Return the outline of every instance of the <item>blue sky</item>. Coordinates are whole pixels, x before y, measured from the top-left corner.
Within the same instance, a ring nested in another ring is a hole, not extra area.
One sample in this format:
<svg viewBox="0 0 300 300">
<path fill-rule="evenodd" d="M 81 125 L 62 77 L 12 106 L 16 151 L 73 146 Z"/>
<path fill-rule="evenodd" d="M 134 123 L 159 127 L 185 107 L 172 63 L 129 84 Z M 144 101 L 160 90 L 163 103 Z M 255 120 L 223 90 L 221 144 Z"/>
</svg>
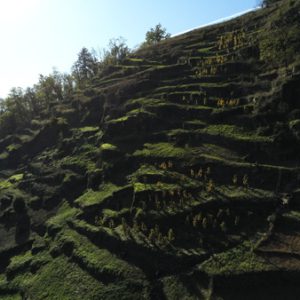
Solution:
<svg viewBox="0 0 300 300">
<path fill-rule="evenodd" d="M 77 58 L 77 54 L 82 47 L 98 49 L 106 47 L 110 39 L 123 36 L 131 48 L 136 46 L 144 40 L 146 31 L 160 22 L 172 34 L 179 33 L 257 6 L 259 0 L 180 0 L 85 0 L 0 0 L 0 97 L 6 97 L 11 87 L 24 87 L 31 86 L 38 81 L 38 74 L 46 75 L 52 72 L 53 66 L 61 72 L 69 72 L 73 63 Z"/>
</svg>

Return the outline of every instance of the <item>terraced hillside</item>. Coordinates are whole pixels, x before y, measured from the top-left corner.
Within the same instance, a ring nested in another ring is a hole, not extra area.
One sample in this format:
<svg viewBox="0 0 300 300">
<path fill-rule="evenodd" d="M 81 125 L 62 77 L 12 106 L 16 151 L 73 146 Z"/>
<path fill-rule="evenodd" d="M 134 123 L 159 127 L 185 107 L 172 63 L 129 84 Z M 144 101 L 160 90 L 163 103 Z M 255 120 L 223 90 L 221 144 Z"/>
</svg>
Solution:
<svg viewBox="0 0 300 300">
<path fill-rule="evenodd" d="M 273 6 L 253 12 L 228 22 L 193 31 L 164 41 L 155 46 L 139 50 L 120 65 L 112 67 L 64 104 L 53 103 L 51 110 L 32 121 L 32 126 L 0 140 L 0 299 L 223 299 L 299 299 L 300 253 L 300 155 L 300 67 L 299 44 L 288 44 L 295 52 L 282 61 L 271 62 L 262 55 L 273 41 L 264 41 L 272 31 L 270 22 L 279 18 L 286 21 L 284 30 L 299 29 L 299 1 L 285 1 Z"/>
</svg>

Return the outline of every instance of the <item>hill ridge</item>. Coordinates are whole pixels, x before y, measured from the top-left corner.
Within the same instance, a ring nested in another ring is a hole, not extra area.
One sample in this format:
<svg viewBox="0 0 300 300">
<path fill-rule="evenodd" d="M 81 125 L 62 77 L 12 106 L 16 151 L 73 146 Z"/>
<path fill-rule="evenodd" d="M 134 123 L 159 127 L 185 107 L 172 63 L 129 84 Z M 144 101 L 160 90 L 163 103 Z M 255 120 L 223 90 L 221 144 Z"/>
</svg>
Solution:
<svg viewBox="0 0 300 300">
<path fill-rule="evenodd" d="M 299 274 L 299 188 L 300 178 L 299 151 L 300 147 L 299 98 L 300 63 L 298 42 L 290 43 L 288 50 L 294 54 L 287 60 L 263 55 L 274 47 L 271 22 L 283 22 L 285 32 L 293 32 L 300 1 L 282 1 L 282 5 L 258 10 L 227 22 L 203 28 L 163 41 L 157 45 L 138 50 L 118 65 L 112 66 L 101 75 L 93 78 L 68 101 L 53 104 L 32 122 L 31 128 L 21 130 L 0 140 L 0 299 L 252 299 L 258 295 L 267 299 L 296 299 L 300 293 L 297 281 Z"/>
</svg>

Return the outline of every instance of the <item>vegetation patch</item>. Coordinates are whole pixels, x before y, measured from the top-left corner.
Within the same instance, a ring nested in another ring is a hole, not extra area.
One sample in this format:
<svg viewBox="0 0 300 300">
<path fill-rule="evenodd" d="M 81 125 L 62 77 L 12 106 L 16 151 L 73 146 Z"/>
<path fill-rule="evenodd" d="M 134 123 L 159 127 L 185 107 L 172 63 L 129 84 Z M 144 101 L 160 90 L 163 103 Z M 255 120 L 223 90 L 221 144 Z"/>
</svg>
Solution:
<svg viewBox="0 0 300 300">
<path fill-rule="evenodd" d="M 94 133 L 98 131 L 99 129 L 99 127 L 87 126 L 79 128 L 79 131 L 82 133 Z"/>
<path fill-rule="evenodd" d="M 22 145 L 18 144 L 11 144 L 7 146 L 6 149 L 8 152 L 11 152 L 16 150 L 20 148 Z"/>
<path fill-rule="evenodd" d="M 258 135 L 254 132 L 245 131 L 242 129 L 234 125 L 229 125 L 222 124 L 218 125 L 210 125 L 203 129 L 202 130 L 203 133 L 206 133 L 212 135 L 219 136 L 223 136 L 225 137 L 243 141 L 252 142 L 272 142 L 273 138 L 266 136 L 260 136 Z"/>
<path fill-rule="evenodd" d="M 113 151 L 117 150 L 117 147 L 114 145 L 107 143 L 105 143 L 101 145 L 100 148 L 102 150 L 109 151 Z"/>
<path fill-rule="evenodd" d="M 68 238 L 74 245 L 73 255 L 79 259 L 80 259 L 83 264 L 92 271 L 96 272 L 104 275 L 111 276 L 111 280 L 117 280 L 121 278 L 143 279 L 144 275 L 139 269 L 127 263 L 111 253 L 106 249 L 100 248 L 91 243 L 87 238 L 71 230 L 67 230 L 63 236 Z"/>
<path fill-rule="evenodd" d="M 47 225 L 51 227 L 58 227 L 60 228 L 64 226 L 68 221 L 72 219 L 78 214 L 78 210 L 75 208 L 70 206 L 68 202 L 67 201 L 63 201 L 56 214 L 47 221 Z"/>
<path fill-rule="evenodd" d="M 136 150 L 133 154 L 133 156 L 155 157 L 160 158 L 169 158 L 182 159 L 191 153 L 188 150 L 188 149 L 177 147 L 172 144 L 168 143 L 161 143 L 153 144 L 147 143 L 145 144 L 144 145 L 144 149 L 140 150 Z"/>
<path fill-rule="evenodd" d="M 100 204 L 113 196 L 113 193 L 120 190 L 125 187 L 123 187 L 117 186 L 111 183 L 106 183 L 101 186 L 99 191 L 97 191 L 89 190 L 77 199 L 75 201 L 80 207 L 84 207 L 91 206 L 96 204 Z"/>
<path fill-rule="evenodd" d="M 250 242 L 246 242 L 241 245 L 226 252 L 219 254 L 215 255 L 210 259 L 202 264 L 199 269 L 204 271 L 210 275 L 228 275 L 267 271 L 276 269 L 276 267 L 263 258 L 255 254 Z"/>
<path fill-rule="evenodd" d="M 11 176 L 6 180 L 0 181 L 0 190 L 3 189 L 7 189 L 13 187 L 15 183 L 16 183 L 22 180 L 24 176 L 24 174 L 20 173 L 21 174 L 16 174 Z"/>
<path fill-rule="evenodd" d="M 89 153 L 82 153 L 84 154 L 80 154 L 72 156 L 67 156 L 63 158 L 60 162 L 60 164 L 63 168 L 70 169 L 74 171 L 88 171 L 90 172 L 96 169 L 96 165 L 95 161 L 92 160 Z"/>
</svg>

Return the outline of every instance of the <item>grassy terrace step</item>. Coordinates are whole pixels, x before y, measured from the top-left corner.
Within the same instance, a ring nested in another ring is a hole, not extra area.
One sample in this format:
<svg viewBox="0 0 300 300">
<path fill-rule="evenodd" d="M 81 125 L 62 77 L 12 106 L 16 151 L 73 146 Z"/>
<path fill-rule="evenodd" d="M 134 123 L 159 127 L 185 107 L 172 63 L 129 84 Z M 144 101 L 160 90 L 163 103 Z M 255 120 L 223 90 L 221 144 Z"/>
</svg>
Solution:
<svg viewBox="0 0 300 300">
<path fill-rule="evenodd" d="M 201 211 L 213 210 L 218 211 L 221 207 L 237 209 L 241 211 L 245 208 L 253 207 L 258 210 L 265 210 L 268 206 L 268 210 L 271 210 L 278 205 L 274 192 L 258 189 L 233 185 L 232 186 L 215 184 L 215 185 L 212 191 L 207 191 L 205 182 L 198 182 L 198 185 L 191 185 L 184 182 L 180 184 L 169 184 L 163 183 L 159 185 L 138 183 L 135 192 L 135 198 L 132 204 L 138 207 L 142 206 L 141 202 L 145 201 L 147 210 L 152 211 L 154 220 L 163 219 L 168 216 L 178 216 L 177 223 L 181 218 L 181 221 L 191 212 L 200 210 Z M 159 208 L 158 209 L 154 200 L 157 198 L 166 201 L 167 206 Z M 186 193 L 183 191 L 189 191 L 188 196 L 177 196 L 178 191 L 182 194 Z M 135 214 L 141 213 L 140 209 L 136 208 Z M 180 204 L 180 197 L 184 197 L 184 202 Z M 171 202 L 173 198 L 176 203 L 175 207 Z"/>
<path fill-rule="evenodd" d="M 84 210 L 88 209 L 89 210 L 94 210 L 95 208 L 99 209 L 102 207 L 109 207 L 118 206 L 118 203 L 115 202 L 116 200 L 112 203 L 113 198 L 119 193 L 117 192 L 123 192 L 124 194 L 129 193 L 130 196 L 132 191 L 131 192 L 130 186 L 127 186 L 123 187 L 117 186 L 111 183 L 106 183 L 101 187 L 99 191 L 97 191 L 89 190 L 83 194 L 77 199 L 76 199 L 74 203 Z"/>
<path fill-rule="evenodd" d="M 226 252 L 218 254 L 209 260 L 205 262 L 200 266 L 199 265 L 199 270 L 203 271 L 211 276 L 222 275 L 230 275 L 242 273 L 268 271 L 275 270 L 278 268 L 263 258 L 255 254 L 251 249 L 251 243 L 246 243 L 238 247 L 230 250 Z"/>
<path fill-rule="evenodd" d="M 72 248 L 71 257 L 72 261 L 76 262 L 82 268 L 87 270 L 87 272 L 91 274 L 99 280 L 106 284 L 115 282 L 118 280 L 127 278 L 127 280 L 138 281 L 145 280 L 145 276 L 141 270 L 136 267 L 129 264 L 125 261 L 110 253 L 107 249 L 98 247 L 89 240 L 89 239 L 73 230 L 67 229 L 60 234 L 61 235 L 57 238 L 57 242 L 61 248 L 67 247 Z"/>
<path fill-rule="evenodd" d="M 105 127 L 105 137 L 114 138 L 124 138 L 124 136 L 129 136 L 140 132 L 147 133 L 147 131 L 151 131 L 157 124 L 161 124 L 161 126 L 164 126 L 164 121 L 160 120 L 158 116 L 152 112 L 141 109 L 137 109 L 130 112 L 126 115 L 117 119 L 113 119 L 106 122 Z"/>
<path fill-rule="evenodd" d="M 209 116 L 212 110 L 210 107 L 201 105 L 186 105 L 182 104 L 164 103 L 159 104 L 161 105 L 157 105 L 153 106 L 149 105 L 145 108 L 157 116 L 161 118 L 166 118 L 168 115 L 170 120 L 175 119 L 175 120 L 182 119 L 187 120 L 185 119 L 196 118 L 201 118 L 205 119 L 210 117 Z"/>
<path fill-rule="evenodd" d="M 171 159 L 175 163 L 185 162 L 185 165 L 189 165 L 196 168 L 200 166 L 209 166 L 218 171 L 213 173 L 216 179 L 222 182 L 230 182 L 233 176 L 236 174 L 241 177 L 246 174 L 250 177 L 251 185 L 256 186 L 265 186 L 269 189 L 282 188 L 299 173 L 299 168 L 294 168 L 256 163 L 251 163 L 243 161 L 237 161 L 225 158 L 221 156 L 203 153 L 201 147 L 184 148 L 175 146 L 171 143 L 157 143 L 155 144 L 145 144 L 143 149 L 137 150 L 133 153 L 133 158 L 137 159 L 140 161 L 152 163 L 158 162 L 159 164 L 163 160 Z"/>
<path fill-rule="evenodd" d="M 191 120 L 184 122 L 184 128 L 186 128 L 188 130 L 202 129 L 203 128 L 207 125 L 206 124 L 205 122 L 198 119 L 194 119 L 196 120 Z"/>
<path fill-rule="evenodd" d="M 226 140 L 234 141 L 247 144 L 249 146 L 252 144 L 265 144 L 265 145 L 273 143 L 274 139 L 270 136 L 266 136 L 258 135 L 256 132 L 246 131 L 242 128 L 233 125 L 220 124 L 210 125 L 196 132 L 201 135 L 201 137 L 205 139 L 205 136 L 209 136 L 216 137 L 211 140 L 224 139 L 228 139 Z"/>
<path fill-rule="evenodd" d="M 158 95 L 158 97 L 152 98 L 142 98 L 136 99 L 129 101 L 125 108 L 127 113 L 125 117 L 135 115 L 139 113 L 146 112 L 154 113 L 156 116 L 160 116 L 162 114 L 167 110 L 169 110 L 169 115 L 171 118 L 171 113 L 176 116 L 176 113 L 183 114 L 184 111 L 187 115 L 187 117 L 191 117 L 187 113 L 189 112 L 205 110 L 206 114 L 204 117 L 207 115 L 208 116 L 211 109 L 210 107 L 203 105 L 194 105 L 191 102 L 188 106 L 182 99 L 186 94 L 180 95 L 175 94 L 175 98 L 179 97 L 181 101 L 174 101 L 169 95 L 163 94 Z M 197 92 L 195 94 L 191 94 L 195 97 L 202 95 Z"/>
<path fill-rule="evenodd" d="M 195 92 L 205 88 L 218 89 L 220 89 L 228 87 L 230 85 L 227 83 L 223 83 L 219 84 L 213 83 L 202 83 L 196 82 L 198 83 L 190 83 L 179 85 L 180 86 L 175 85 L 161 86 L 155 89 L 154 92 L 162 92 L 166 93 L 166 92 L 170 93 L 174 92 L 194 91 L 196 91 Z"/>
<path fill-rule="evenodd" d="M 199 154 L 199 158 L 206 164 L 210 164 L 216 168 L 221 170 L 223 170 L 219 172 L 225 172 L 226 175 L 231 168 L 231 174 L 240 174 L 240 176 L 243 174 L 248 174 L 252 177 L 255 187 L 258 183 L 260 186 L 264 186 L 269 189 L 275 189 L 278 184 L 278 188 L 283 188 L 290 181 L 299 173 L 299 168 L 294 168 L 282 166 L 264 164 L 260 163 L 239 162 L 235 161 L 228 160 L 221 157 L 211 155 L 203 154 L 205 155 Z M 281 175 L 283 176 L 281 179 Z"/>
<path fill-rule="evenodd" d="M 234 91 L 234 97 L 243 97 L 256 91 L 266 92 L 270 90 L 270 85 L 263 82 L 255 85 L 250 83 L 245 83 L 242 85 L 238 83 L 226 83 L 204 82 L 202 83 L 198 81 L 198 83 L 187 84 L 183 84 L 176 86 L 171 86 L 173 85 L 159 87 L 154 90 L 152 95 L 163 93 L 186 92 L 197 92 L 202 91 L 206 93 L 207 95 L 215 97 L 223 97 L 227 98 L 232 97 L 232 91 Z"/>
<path fill-rule="evenodd" d="M 179 268 L 182 269 L 187 268 L 195 262 L 195 258 L 198 261 L 202 261 L 207 256 L 202 253 L 204 252 L 191 254 L 186 252 L 182 252 L 182 250 L 171 247 L 164 248 L 164 252 L 152 243 L 145 243 L 145 241 L 133 236 L 134 237 L 129 238 L 125 236 L 121 226 L 112 229 L 104 227 L 97 227 L 89 224 L 81 220 L 76 220 L 69 223 L 71 227 L 79 233 L 88 237 L 91 241 L 97 245 L 102 246 L 109 250 L 112 253 L 118 253 L 121 258 L 141 269 L 148 276 L 153 277 L 155 268 L 158 268 L 160 274 L 166 274 L 174 272 Z M 145 258 L 147 257 L 151 257 L 151 261 Z"/>
<path fill-rule="evenodd" d="M 232 151 L 233 152 L 241 152 L 240 156 L 245 156 L 248 152 L 249 147 L 256 147 L 252 150 L 259 149 L 266 149 L 274 147 L 272 137 L 258 135 L 254 132 L 247 131 L 233 125 L 225 125 L 223 124 L 206 126 L 206 124 L 199 120 L 199 122 L 190 123 L 187 121 L 183 123 L 183 129 L 178 128 L 157 133 L 157 135 L 161 137 L 162 141 L 173 141 L 178 144 L 185 145 L 200 146 L 203 144 L 214 144 L 221 147 Z M 195 127 L 198 129 L 184 129 L 187 127 Z M 167 137 L 163 140 L 163 133 Z"/>
<path fill-rule="evenodd" d="M 36 299 L 82 299 L 83 296 L 87 299 L 94 299 L 98 297 L 101 299 L 116 299 L 120 294 L 126 299 L 139 299 L 139 293 L 143 293 L 145 288 L 142 284 L 138 284 L 135 286 L 137 294 L 132 293 L 132 290 L 129 291 L 125 283 L 119 283 L 103 284 L 76 264 L 63 256 L 59 256 L 43 267 L 35 274 L 29 274 L 26 276 L 19 275 L 13 281 L 15 285 L 19 284 L 23 289 L 27 289 L 25 294 Z"/>
</svg>

